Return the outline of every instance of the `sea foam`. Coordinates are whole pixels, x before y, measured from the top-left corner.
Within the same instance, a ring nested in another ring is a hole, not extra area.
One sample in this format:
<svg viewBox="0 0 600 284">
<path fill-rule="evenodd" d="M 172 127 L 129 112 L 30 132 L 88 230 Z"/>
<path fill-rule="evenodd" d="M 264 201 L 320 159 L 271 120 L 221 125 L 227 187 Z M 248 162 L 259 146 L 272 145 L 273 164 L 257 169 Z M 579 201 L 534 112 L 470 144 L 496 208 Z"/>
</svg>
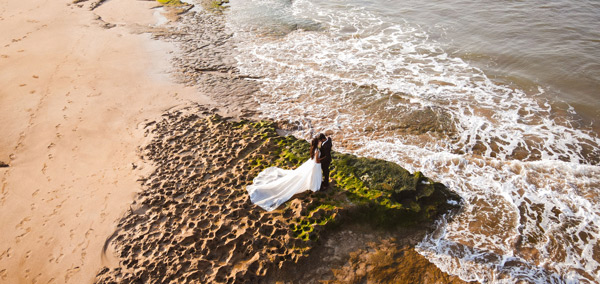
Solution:
<svg viewBox="0 0 600 284">
<path fill-rule="evenodd" d="M 238 67 L 243 74 L 260 78 L 262 89 L 255 97 L 265 117 L 297 124 L 299 128 L 295 135 L 306 138 L 320 131 L 332 130 L 337 150 L 393 161 L 412 171 L 421 171 L 458 192 L 465 200 L 461 212 L 442 220 L 438 230 L 424 239 L 417 250 L 445 271 L 467 280 L 500 283 L 510 283 L 521 280 L 538 283 L 581 282 L 600 282 L 600 266 L 598 238 L 600 219 L 600 198 L 597 191 L 600 186 L 600 169 L 598 162 L 600 139 L 591 130 L 578 127 L 573 119 L 574 109 L 563 112 L 543 97 L 543 86 L 527 91 L 493 81 L 480 69 L 447 53 L 420 26 L 405 22 L 392 22 L 361 8 L 341 4 L 335 5 L 299 0 L 292 3 L 285 1 L 232 1 L 230 28 L 238 45 Z M 245 12 L 276 3 L 278 15 L 258 29 Z"/>
</svg>

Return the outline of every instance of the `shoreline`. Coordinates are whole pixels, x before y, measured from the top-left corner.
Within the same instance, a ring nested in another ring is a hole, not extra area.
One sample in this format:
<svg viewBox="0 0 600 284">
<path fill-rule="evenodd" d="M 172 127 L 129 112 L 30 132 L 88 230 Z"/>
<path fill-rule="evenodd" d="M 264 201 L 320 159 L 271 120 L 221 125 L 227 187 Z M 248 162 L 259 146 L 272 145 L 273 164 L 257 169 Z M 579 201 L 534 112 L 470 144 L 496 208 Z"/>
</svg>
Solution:
<svg viewBox="0 0 600 284">
<path fill-rule="evenodd" d="M 387 255 L 402 255 L 426 232 L 425 227 L 405 235 L 408 239 L 395 239 L 393 234 L 362 234 L 370 243 L 353 243 L 338 252 L 329 240 L 350 240 L 364 225 L 323 234 L 325 243 L 313 243 L 309 246 L 297 237 L 310 238 L 319 234 L 289 232 L 289 216 L 300 216 L 319 198 L 301 194 L 288 201 L 286 215 L 270 221 L 269 214 L 258 212 L 238 191 L 260 168 L 252 162 L 253 172 L 248 172 L 232 163 L 228 169 L 226 159 L 248 152 L 237 152 L 239 144 L 252 150 L 260 141 L 244 144 L 244 140 L 229 149 L 215 147 L 213 173 L 197 177 L 201 162 L 191 165 L 184 154 L 179 167 L 189 179 L 184 182 L 209 181 L 208 188 L 236 185 L 234 193 L 202 195 L 192 187 L 185 189 L 201 199 L 197 200 L 176 193 L 164 185 L 180 187 L 177 183 L 151 175 L 165 166 L 156 161 L 149 161 L 143 149 L 156 137 L 144 131 L 159 124 L 161 118 L 180 119 L 172 113 L 183 113 L 191 106 L 196 106 L 204 116 L 217 114 L 238 119 L 256 119 L 257 113 L 252 97 L 259 85 L 238 74 L 233 57 L 234 43 L 229 42 L 221 17 L 205 12 L 187 12 L 177 23 L 152 26 L 174 14 L 158 15 L 155 2 L 126 2 L 114 0 L 104 2 L 16 3 L 0 13 L 10 43 L 0 51 L 0 65 L 12 68 L 10 74 L 0 75 L 0 82 L 7 86 L 0 98 L 0 122 L 11 126 L 3 129 L 7 134 L 0 142 L 0 160 L 9 167 L 1 167 L 0 223 L 10 232 L 0 235 L 0 281 L 12 283 L 28 282 L 39 283 L 53 282 L 78 283 L 101 282 L 166 272 L 173 279 L 195 282 L 200 276 L 220 281 L 224 279 L 292 281 L 287 274 L 274 274 L 271 268 L 285 263 L 288 271 L 305 268 L 307 273 L 316 266 L 303 263 L 325 252 L 336 251 L 329 262 L 318 262 L 321 280 L 351 282 L 365 277 L 374 271 L 354 268 L 368 263 L 381 252 Z M 221 259 L 227 263 L 204 275 L 189 269 L 190 262 L 177 261 L 163 272 L 159 262 L 182 253 L 184 249 L 188 255 L 198 254 L 197 260 Z M 258 236 L 267 243 L 274 241 L 277 253 L 266 252 L 257 244 L 250 259 L 239 258 L 241 249 Z M 443 273 L 417 253 L 420 267 L 428 267 L 421 273 L 452 281 L 460 281 Z M 231 204 L 236 205 L 241 217 L 248 212 L 253 216 L 242 229 L 224 221 L 232 216 Z M 188 135 L 200 135 L 195 128 L 182 128 L 158 139 L 178 141 Z M 190 242 L 199 236 L 186 235 L 186 226 L 188 231 L 197 228 L 209 230 L 201 242 Z M 148 221 L 153 227 L 138 221 L 151 208 L 161 218 Z M 236 245 L 219 243 L 219 234 L 236 240 Z M 200 213 L 208 207 L 211 218 L 222 213 L 223 217 L 210 221 Z M 208 130 L 207 135 L 230 142 L 231 138 Z M 148 244 L 164 248 L 168 242 L 167 251 L 148 252 Z M 229 171 L 237 172 L 231 178 L 210 176 Z M 141 271 L 138 263 L 158 269 L 153 272 Z M 182 219 L 179 208 L 192 208 Z M 27 14 L 6 15 L 11 12 L 29 9 Z M 150 205 L 169 201 L 157 207 L 144 205 L 143 200 Z M 307 248 L 321 252 L 306 255 Z M 351 252 L 365 257 L 351 258 Z M 25 20 L 26 26 L 13 28 Z M 264 154 L 270 151 L 264 147 L 259 152 Z M 142 254 L 142 263 L 134 259 Z M 157 227 L 162 229 L 145 235 Z M 180 224 L 172 229 L 168 224 Z"/>
</svg>

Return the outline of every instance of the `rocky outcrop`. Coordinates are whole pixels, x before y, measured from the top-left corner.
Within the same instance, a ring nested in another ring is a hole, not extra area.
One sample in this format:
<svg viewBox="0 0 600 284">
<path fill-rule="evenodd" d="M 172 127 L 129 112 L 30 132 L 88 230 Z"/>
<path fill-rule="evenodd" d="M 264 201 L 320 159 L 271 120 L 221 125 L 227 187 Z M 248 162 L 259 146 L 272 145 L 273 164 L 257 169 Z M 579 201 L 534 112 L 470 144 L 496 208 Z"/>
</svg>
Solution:
<svg viewBox="0 0 600 284">
<path fill-rule="evenodd" d="M 115 252 L 119 265 L 104 268 L 97 274 L 96 283 L 164 283 L 173 281 L 180 283 L 254 283 L 268 276 L 273 271 L 291 267 L 311 254 L 314 248 L 324 241 L 328 231 L 350 225 L 368 221 L 376 226 L 409 226 L 424 222 L 430 224 L 436 216 L 457 205 L 459 198 L 440 184 L 432 181 L 418 173 L 412 174 L 392 163 L 335 153 L 332 168 L 333 188 L 323 192 L 299 194 L 273 212 L 266 212 L 250 202 L 245 188 L 260 171 L 269 166 L 293 168 L 308 159 L 308 142 L 289 136 L 285 137 L 277 135 L 273 122 L 229 121 L 198 107 L 166 113 L 162 121 L 148 123 L 148 133 L 153 139 L 143 150 L 143 158 L 155 164 L 156 170 L 143 181 L 143 190 L 132 204 L 131 209 L 121 220 L 116 231 L 107 241 L 105 253 Z"/>
</svg>

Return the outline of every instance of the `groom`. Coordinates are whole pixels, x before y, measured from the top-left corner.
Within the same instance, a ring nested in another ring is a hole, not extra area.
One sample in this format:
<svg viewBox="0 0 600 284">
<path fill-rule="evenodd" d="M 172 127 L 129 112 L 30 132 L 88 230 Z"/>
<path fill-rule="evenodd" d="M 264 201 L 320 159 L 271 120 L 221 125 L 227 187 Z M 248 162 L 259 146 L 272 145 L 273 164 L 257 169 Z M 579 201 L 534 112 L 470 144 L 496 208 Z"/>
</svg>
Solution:
<svg viewBox="0 0 600 284">
<path fill-rule="evenodd" d="M 321 154 L 321 165 L 323 176 L 323 181 L 320 187 L 325 190 L 329 188 L 329 176 L 330 172 L 329 167 L 332 159 L 331 154 L 332 143 L 331 138 L 327 137 L 322 133 L 318 134 L 318 138 L 321 144 L 320 150 Z"/>
</svg>

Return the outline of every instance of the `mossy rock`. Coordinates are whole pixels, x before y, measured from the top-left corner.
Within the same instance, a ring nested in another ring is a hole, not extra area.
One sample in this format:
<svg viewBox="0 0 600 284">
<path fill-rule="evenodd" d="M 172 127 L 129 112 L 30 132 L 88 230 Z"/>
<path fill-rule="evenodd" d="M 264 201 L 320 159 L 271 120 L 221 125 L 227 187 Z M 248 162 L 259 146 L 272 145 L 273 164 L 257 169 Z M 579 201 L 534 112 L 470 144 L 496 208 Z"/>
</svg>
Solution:
<svg viewBox="0 0 600 284">
<path fill-rule="evenodd" d="M 313 202 L 307 205 L 300 218 L 292 222 L 295 237 L 308 241 L 310 232 L 318 232 L 323 227 L 343 222 L 365 222 L 375 226 L 387 227 L 416 225 L 423 222 L 432 223 L 436 217 L 459 205 L 460 198 L 457 194 L 447 189 L 443 184 L 432 181 L 420 172 L 411 173 L 397 164 L 379 159 L 358 157 L 350 154 L 344 154 L 333 151 L 333 156 L 331 177 L 333 181 L 333 188 L 327 191 L 310 194 Z M 262 169 L 273 166 L 288 168 L 295 168 L 308 159 L 310 146 L 309 142 L 290 136 L 283 137 L 276 134 L 274 123 L 267 121 L 249 123 L 255 133 L 264 139 L 268 139 L 272 146 L 266 151 L 260 160 L 252 161 L 251 165 Z M 289 210 L 285 204 L 282 210 Z M 307 226 L 313 228 L 307 233 Z"/>
<path fill-rule="evenodd" d="M 229 0 L 201 0 L 201 4 L 203 8 L 209 11 L 217 12 L 221 12 L 223 11 L 228 7 L 227 4 L 229 4 Z"/>
<path fill-rule="evenodd" d="M 374 199 L 381 203 L 389 204 L 392 207 L 414 207 L 413 202 L 422 205 L 433 203 L 447 203 L 448 200 L 459 201 L 460 197 L 446 188 L 443 184 L 435 182 L 425 176 L 420 172 L 416 172 L 412 174 L 397 164 L 378 159 L 357 157 L 353 155 L 345 154 L 335 154 L 333 164 L 336 170 L 336 176 L 346 184 L 352 188 L 360 189 L 354 191 L 358 196 L 368 199 Z"/>
<path fill-rule="evenodd" d="M 451 207 L 449 201 L 459 198 L 440 184 L 434 183 L 419 173 L 411 174 L 393 163 L 334 152 L 332 167 L 332 188 L 326 191 L 300 193 L 274 211 L 268 212 L 250 202 L 246 188 L 263 168 L 274 166 L 292 169 L 309 159 L 309 142 L 289 136 L 284 137 L 277 134 L 273 122 L 230 121 L 200 108 L 177 110 L 164 114 L 161 121 L 153 122 L 147 131 L 153 138 L 141 153 L 143 159 L 156 164 L 154 172 L 141 181 L 144 189 L 136 198 L 134 205 L 119 222 L 117 231 L 106 241 L 103 254 L 110 243 L 119 259 L 119 265 L 114 268 L 105 267 L 97 274 L 96 283 L 149 283 L 176 282 L 226 283 L 242 281 L 261 282 L 268 271 L 280 270 L 287 265 L 292 267 L 317 247 L 319 240 L 339 229 L 346 230 L 348 225 L 360 224 L 394 228 L 418 224 L 433 224 L 432 219 Z M 199 261 L 191 265 L 181 265 L 182 257 Z M 229 273 L 246 264 L 249 268 L 237 271 L 234 278 Z M 169 252 L 154 255 L 151 250 Z"/>
<path fill-rule="evenodd" d="M 188 4 L 179 0 L 155 0 L 161 4 L 166 5 L 173 6 L 177 6 L 188 5 Z"/>
</svg>

